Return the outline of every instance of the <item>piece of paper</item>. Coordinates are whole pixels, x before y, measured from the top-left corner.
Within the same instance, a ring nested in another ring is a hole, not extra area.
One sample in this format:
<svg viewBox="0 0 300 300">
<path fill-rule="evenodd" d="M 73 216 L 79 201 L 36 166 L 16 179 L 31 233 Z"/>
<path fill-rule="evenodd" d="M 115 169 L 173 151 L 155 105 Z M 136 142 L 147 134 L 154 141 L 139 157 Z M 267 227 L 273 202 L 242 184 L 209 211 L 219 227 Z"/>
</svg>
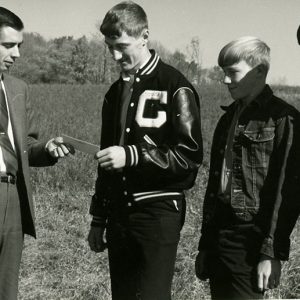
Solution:
<svg viewBox="0 0 300 300">
<path fill-rule="evenodd" d="M 67 135 L 62 134 L 63 142 L 63 143 L 68 144 L 69 144 L 75 148 L 76 150 L 93 155 L 94 155 L 100 150 L 100 146 L 78 139 L 71 137 Z"/>
</svg>

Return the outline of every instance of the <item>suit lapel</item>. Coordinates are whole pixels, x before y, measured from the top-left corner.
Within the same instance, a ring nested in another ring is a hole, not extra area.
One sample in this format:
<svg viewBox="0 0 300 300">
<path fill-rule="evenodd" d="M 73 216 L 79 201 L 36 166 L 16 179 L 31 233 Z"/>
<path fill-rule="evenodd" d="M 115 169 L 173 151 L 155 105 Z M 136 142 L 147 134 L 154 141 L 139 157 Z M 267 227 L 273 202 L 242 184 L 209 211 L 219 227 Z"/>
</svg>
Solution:
<svg viewBox="0 0 300 300">
<path fill-rule="evenodd" d="M 22 144 L 21 142 L 22 140 L 22 131 L 23 133 L 22 125 L 20 121 L 21 120 L 21 116 L 19 114 L 18 107 L 18 98 L 20 98 L 21 97 L 16 97 L 18 92 L 18 90 L 14 83 L 13 79 L 7 76 L 4 76 L 4 80 L 3 78 L 5 88 L 10 116 L 10 120 L 11 122 L 14 139 L 14 141 L 17 153 L 20 153 L 20 148 Z M 19 107 L 21 107 L 20 103 Z"/>
</svg>

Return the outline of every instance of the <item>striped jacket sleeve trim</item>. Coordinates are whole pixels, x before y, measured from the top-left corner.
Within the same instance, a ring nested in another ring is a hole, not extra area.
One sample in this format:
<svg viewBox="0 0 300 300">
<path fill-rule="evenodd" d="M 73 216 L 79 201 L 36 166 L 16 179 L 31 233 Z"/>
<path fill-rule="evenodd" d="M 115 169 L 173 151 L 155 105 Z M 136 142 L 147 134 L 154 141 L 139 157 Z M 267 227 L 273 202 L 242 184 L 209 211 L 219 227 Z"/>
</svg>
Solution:
<svg viewBox="0 0 300 300">
<path fill-rule="evenodd" d="M 137 166 L 139 158 L 137 147 L 134 145 L 127 145 L 123 146 L 125 150 L 126 156 L 126 161 L 125 165 L 126 167 L 130 167 Z"/>
<path fill-rule="evenodd" d="M 92 223 L 91 221 L 91 226 L 96 227 L 105 227 L 106 223 L 106 219 L 102 218 L 103 217 L 93 216 Z"/>
<path fill-rule="evenodd" d="M 133 193 L 133 200 L 136 202 L 143 200 L 157 198 L 172 198 L 183 197 L 185 193 L 181 192 L 159 191 L 153 191 L 149 192 Z"/>
</svg>

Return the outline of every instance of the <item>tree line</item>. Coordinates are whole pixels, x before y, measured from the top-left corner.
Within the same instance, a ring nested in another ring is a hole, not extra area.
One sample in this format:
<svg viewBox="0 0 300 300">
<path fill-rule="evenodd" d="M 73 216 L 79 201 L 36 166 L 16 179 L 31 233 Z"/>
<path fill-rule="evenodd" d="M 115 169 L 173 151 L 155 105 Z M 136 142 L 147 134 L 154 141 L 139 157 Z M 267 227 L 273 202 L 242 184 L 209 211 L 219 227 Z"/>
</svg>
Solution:
<svg viewBox="0 0 300 300">
<path fill-rule="evenodd" d="M 18 59 L 12 71 L 12 74 L 32 84 L 41 83 L 82 84 L 88 83 L 93 84 L 105 83 L 110 84 L 118 78 L 119 74 L 119 69 L 117 65 L 113 60 L 103 40 L 96 36 L 88 40 L 85 36 L 76 39 L 71 36 L 65 36 L 48 40 L 36 33 L 24 33 L 24 42 L 20 50 L 22 59 Z M 195 84 L 199 84 L 204 81 L 207 82 L 213 81 L 220 82 L 222 75 L 220 68 L 216 66 L 209 69 L 202 68 L 201 51 L 199 38 L 194 37 L 186 48 L 186 52 L 184 53 L 178 50 L 172 52 L 155 40 L 150 43 L 150 47 L 154 47 L 163 60 L 181 71 L 189 80 Z"/>
</svg>

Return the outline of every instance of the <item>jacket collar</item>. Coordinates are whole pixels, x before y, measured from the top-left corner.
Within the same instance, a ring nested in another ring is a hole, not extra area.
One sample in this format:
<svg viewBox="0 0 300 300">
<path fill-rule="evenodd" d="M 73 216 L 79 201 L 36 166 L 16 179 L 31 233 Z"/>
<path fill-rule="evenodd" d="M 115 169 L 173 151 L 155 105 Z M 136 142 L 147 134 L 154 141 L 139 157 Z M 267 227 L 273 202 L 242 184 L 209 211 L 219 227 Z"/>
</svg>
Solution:
<svg viewBox="0 0 300 300">
<path fill-rule="evenodd" d="M 273 92 L 269 85 L 267 84 L 266 84 L 262 92 L 246 106 L 258 105 L 256 106 L 260 107 L 264 107 L 268 103 L 271 98 L 273 94 Z M 232 110 L 237 106 L 237 102 L 235 101 L 228 106 L 221 106 L 222 109 L 227 112 L 228 111 Z"/>
<path fill-rule="evenodd" d="M 157 53 L 152 49 L 150 50 L 151 56 L 147 63 L 140 68 L 137 73 L 139 76 L 150 75 L 155 69 L 160 59 Z"/>
<path fill-rule="evenodd" d="M 257 104 L 259 107 L 263 107 L 266 106 L 273 95 L 273 92 L 269 85 L 266 84 L 262 92 L 253 100 L 253 104 Z"/>
<path fill-rule="evenodd" d="M 150 57 L 136 72 L 134 75 L 136 77 L 141 77 L 149 75 L 154 71 L 160 59 L 160 58 L 156 52 L 152 49 L 150 49 L 151 56 Z M 124 72 L 121 72 L 121 76 L 120 76 L 123 81 L 125 81 L 129 82 L 131 79 L 129 75 Z"/>
</svg>

